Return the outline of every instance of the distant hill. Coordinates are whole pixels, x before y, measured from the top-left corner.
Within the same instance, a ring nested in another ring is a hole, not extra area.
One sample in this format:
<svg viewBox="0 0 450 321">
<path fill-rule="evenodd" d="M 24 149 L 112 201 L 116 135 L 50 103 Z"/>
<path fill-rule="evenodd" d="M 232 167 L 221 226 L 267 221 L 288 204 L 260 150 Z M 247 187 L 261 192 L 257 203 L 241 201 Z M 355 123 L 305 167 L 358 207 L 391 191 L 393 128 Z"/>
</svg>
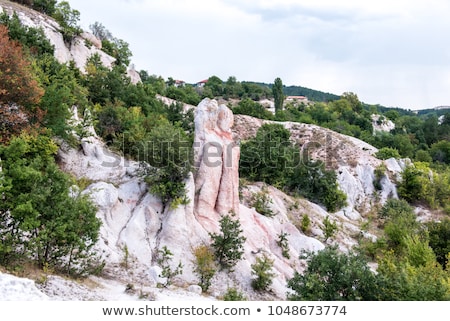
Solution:
<svg viewBox="0 0 450 321">
<path fill-rule="evenodd" d="M 286 96 L 305 96 L 311 101 L 322 102 L 326 102 L 336 100 L 340 98 L 340 96 L 335 94 L 328 93 L 300 86 L 283 86 L 283 91 Z M 266 87 L 272 88 L 273 84 L 269 84 L 257 82 L 252 82 L 255 84 Z"/>
<path fill-rule="evenodd" d="M 426 116 L 434 114 L 438 116 L 438 117 L 446 114 L 450 113 L 450 106 L 438 106 L 438 107 L 427 109 L 419 110 L 417 111 L 417 115 L 422 116 Z"/>
</svg>

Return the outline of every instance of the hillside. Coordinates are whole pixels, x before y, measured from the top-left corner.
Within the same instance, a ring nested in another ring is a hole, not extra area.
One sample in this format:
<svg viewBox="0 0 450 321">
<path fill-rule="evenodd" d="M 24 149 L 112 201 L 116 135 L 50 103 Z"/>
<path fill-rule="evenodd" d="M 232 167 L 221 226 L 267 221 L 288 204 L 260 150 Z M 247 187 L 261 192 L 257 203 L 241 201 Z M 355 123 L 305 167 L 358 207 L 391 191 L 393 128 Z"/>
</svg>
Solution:
<svg viewBox="0 0 450 321">
<path fill-rule="evenodd" d="M 203 89 L 177 85 L 170 80 L 129 68 L 131 55 L 125 42 L 110 35 L 101 40 L 93 34 L 104 30 L 100 26 L 92 33 L 9 1 L 0 0 L 2 17 L 0 29 L 0 61 L 14 61 L 3 71 L 0 90 L 1 141 L 0 150 L 0 241 L 0 299 L 75 300 L 359 300 L 447 300 L 450 295 L 445 256 L 448 252 L 449 172 L 445 164 L 445 123 L 431 134 L 420 120 L 393 113 L 366 110 L 352 92 L 339 97 L 311 90 L 307 91 L 312 104 L 286 104 L 286 109 L 275 113 L 261 105 L 259 99 L 271 93 L 233 80 L 226 83 L 212 76 Z M 58 18 L 61 11 L 76 15 L 70 7 L 58 6 L 51 12 Z M 322 273 L 336 273 L 333 280 L 316 276 Z M 330 270 L 314 271 L 315 262 Z M 436 156 L 444 163 L 438 166 Z"/>
</svg>

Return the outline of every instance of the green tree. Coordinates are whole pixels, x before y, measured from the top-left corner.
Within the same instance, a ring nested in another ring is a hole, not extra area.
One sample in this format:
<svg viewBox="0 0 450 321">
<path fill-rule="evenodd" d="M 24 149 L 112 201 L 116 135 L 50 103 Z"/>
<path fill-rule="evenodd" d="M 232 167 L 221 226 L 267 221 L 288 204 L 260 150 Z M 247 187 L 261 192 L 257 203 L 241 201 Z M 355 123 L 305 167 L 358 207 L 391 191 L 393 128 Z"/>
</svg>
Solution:
<svg viewBox="0 0 450 321">
<path fill-rule="evenodd" d="M 251 265 L 252 271 L 252 275 L 256 276 L 251 283 L 253 289 L 257 291 L 265 291 L 272 284 L 275 274 L 271 270 L 273 266 L 273 261 L 265 254 L 261 257 L 257 257 L 255 263 Z"/>
<path fill-rule="evenodd" d="M 68 121 L 71 116 L 70 108 L 76 104 L 82 111 L 86 107 L 88 103 L 86 99 L 87 92 L 85 88 L 81 86 L 74 71 L 64 64 L 59 63 L 53 56 L 45 55 L 37 62 L 40 69 L 40 76 L 41 82 L 45 89 L 45 93 L 41 100 L 40 107 L 45 113 L 43 122 L 46 127 L 52 129 L 55 134 L 61 137 L 67 138 L 69 134 L 70 125 Z"/>
<path fill-rule="evenodd" d="M 392 199 L 388 199 L 381 209 L 378 215 L 385 220 L 383 225 L 383 229 L 386 239 L 388 248 L 394 250 L 396 254 L 403 253 L 406 248 L 406 241 L 408 236 L 415 234 L 419 235 L 421 231 L 420 226 L 416 219 L 416 216 L 411 206 L 404 200 Z"/>
<path fill-rule="evenodd" d="M 404 301 L 446 301 L 450 300 L 450 277 L 448 271 L 444 271 L 434 260 L 428 260 L 418 265 L 413 263 L 409 260 L 400 258 L 392 252 L 386 252 L 379 261 L 377 272 L 378 287 L 379 291 L 378 296 L 378 300 L 391 301 L 399 300 Z"/>
<path fill-rule="evenodd" d="M 225 98 L 237 98 L 241 96 L 243 92 L 242 86 L 240 82 L 237 81 L 236 77 L 232 76 L 230 76 L 225 83 L 224 90 L 224 94 Z"/>
<path fill-rule="evenodd" d="M 105 40 L 109 40 L 113 39 L 113 37 L 111 33 L 102 23 L 98 22 L 94 22 L 93 24 L 89 25 L 89 28 L 94 36 L 95 36 L 101 41 Z"/>
<path fill-rule="evenodd" d="M 438 222 L 430 222 L 425 225 L 427 229 L 429 237 L 429 245 L 432 249 L 436 256 L 436 259 L 441 266 L 445 269 L 448 267 L 448 261 L 450 250 L 450 219 L 445 217 L 442 221 Z"/>
<path fill-rule="evenodd" d="M 304 161 L 298 163 L 293 169 L 292 173 L 288 176 L 286 186 L 290 192 L 304 197 L 310 200 L 324 205 L 329 212 L 334 212 L 346 205 L 346 194 L 339 189 L 336 173 L 332 170 L 327 170 L 324 163 L 320 161 Z"/>
<path fill-rule="evenodd" d="M 172 281 L 175 276 L 182 274 L 183 270 L 183 266 L 181 262 L 174 268 L 171 267 L 171 263 L 170 262 L 172 261 L 173 253 L 166 247 L 168 246 L 163 246 L 162 249 L 158 249 L 158 256 L 157 263 L 161 266 L 162 270 L 160 277 L 166 278 L 165 279 L 165 283 L 161 285 L 165 287 L 166 287 L 171 284 Z"/>
<path fill-rule="evenodd" d="M 211 76 L 208 80 L 204 87 L 204 89 L 208 90 L 209 89 L 210 90 L 213 97 L 217 97 L 222 96 L 223 92 L 223 86 L 224 88 L 223 81 L 217 76 Z"/>
<path fill-rule="evenodd" d="M 445 163 L 446 164 L 450 164 L 450 142 L 446 140 L 441 140 L 431 145 L 430 151 L 430 155 L 431 155 L 433 160 L 437 162 Z"/>
<path fill-rule="evenodd" d="M 281 248 L 282 252 L 282 256 L 288 259 L 290 258 L 289 247 L 287 236 L 290 235 L 285 232 L 281 232 L 283 233 L 278 234 L 277 245 Z"/>
<path fill-rule="evenodd" d="M 56 4 L 55 12 L 54 12 L 53 16 L 60 25 L 62 29 L 61 31 L 63 35 L 63 37 L 66 42 L 69 42 L 77 35 L 81 34 L 82 30 L 78 24 L 80 17 L 80 11 L 71 8 L 69 2 L 63 1 Z"/>
<path fill-rule="evenodd" d="M 121 39 L 116 38 L 112 38 L 111 40 L 106 39 L 102 40 L 102 50 L 104 51 L 116 59 L 113 65 L 122 67 L 125 72 L 127 66 L 130 64 L 130 60 L 132 53 L 127 42 Z"/>
<path fill-rule="evenodd" d="M 32 8 L 49 16 L 53 16 L 56 12 L 56 8 L 57 0 L 33 0 Z"/>
<path fill-rule="evenodd" d="M 402 178 L 400 183 L 398 185 L 398 192 L 400 196 L 409 202 L 413 202 L 417 200 L 420 195 L 422 195 L 422 191 L 423 189 L 421 180 L 422 172 L 414 166 L 412 165 L 406 167 L 403 171 L 401 175 Z"/>
<path fill-rule="evenodd" d="M 272 88 L 272 93 L 274 98 L 275 106 L 275 113 L 279 113 L 278 112 L 283 110 L 284 97 L 283 90 L 283 85 L 282 80 L 278 77 L 274 80 L 274 84 Z"/>
<path fill-rule="evenodd" d="M 345 100 L 349 102 L 352 110 L 357 113 L 361 113 L 363 110 L 363 106 L 358 97 L 355 93 L 349 92 L 344 92 L 341 97 Z"/>
<path fill-rule="evenodd" d="M 20 43 L 23 47 L 25 51 L 33 57 L 47 53 L 53 55 L 54 53 L 54 46 L 50 42 L 46 36 L 43 29 L 41 28 L 28 27 L 21 22 L 17 13 L 15 11 L 11 16 L 6 12 L 0 13 L 0 23 L 6 26 L 8 30 L 8 34 L 11 40 L 14 40 Z"/>
<path fill-rule="evenodd" d="M 215 261 L 214 253 L 211 247 L 205 245 L 201 245 L 193 249 L 193 253 L 195 258 L 194 265 L 194 273 L 198 276 L 199 280 L 199 284 L 203 292 L 207 292 L 211 285 L 211 281 L 218 269 L 218 267 Z"/>
<path fill-rule="evenodd" d="M 297 152 L 290 140 L 290 132 L 280 124 L 265 124 L 258 129 L 256 137 L 246 142 L 242 143 L 241 148 L 241 156 L 239 170 L 241 175 L 257 181 L 262 181 L 275 186 L 280 187 L 284 186 L 294 163 L 294 158 Z"/>
<path fill-rule="evenodd" d="M 245 301 L 247 300 L 244 294 L 234 287 L 230 287 L 232 288 L 228 288 L 226 292 L 223 296 L 223 301 Z"/>
<path fill-rule="evenodd" d="M 233 108 L 233 113 L 236 114 L 240 114 L 247 115 L 262 119 L 273 119 L 273 114 L 263 106 L 249 98 L 243 98 L 238 104 L 238 105 Z"/>
<path fill-rule="evenodd" d="M 215 257 L 222 269 L 227 269 L 231 270 L 242 257 L 244 253 L 243 246 L 246 240 L 246 238 L 242 235 L 243 231 L 238 219 L 233 219 L 234 213 L 231 213 L 223 216 L 220 220 L 220 233 L 208 233 L 212 240 L 212 246 L 214 250 Z"/>
<path fill-rule="evenodd" d="M 99 266 L 99 261 L 92 249 L 99 236 L 100 221 L 96 216 L 96 208 L 90 200 L 87 195 L 71 192 L 72 182 L 66 174 L 60 171 L 54 160 L 57 146 L 48 136 L 40 135 L 22 135 L 10 141 L 10 145 L 0 147 L 0 155 L 4 179 L 9 183 L 9 188 L 2 193 L 2 202 L 0 206 L 0 237 L 4 243 L 0 252 L 0 261 L 7 263 L 19 254 L 24 257 L 36 261 L 41 268 L 48 265 L 64 272 L 79 274 L 89 273 L 94 268 Z"/>
<path fill-rule="evenodd" d="M 385 160 L 390 158 L 394 158 L 399 159 L 400 157 L 398 150 L 390 147 L 383 147 L 377 151 L 375 155 L 378 159 Z"/>
<path fill-rule="evenodd" d="M 147 170 L 146 181 L 149 185 L 150 192 L 160 197 L 164 205 L 174 201 L 174 205 L 180 203 L 186 203 L 190 201 L 186 198 L 185 182 L 184 181 L 190 171 L 192 162 L 192 141 L 186 134 L 184 130 L 169 123 L 164 123 L 153 128 L 146 137 L 147 144 L 140 144 L 144 161 L 151 166 Z"/>
<path fill-rule="evenodd" d="M 288 286 L 293 292 L 288 294 L 288 300 L 300 301 L 330 301 L 351 300 L 355 301 L 360 300 L 375 300 L 378 286 L 375 275 L 370 270 L 365 259 L 360 255 L 353 252 L 346 253 L 340 253 L 336 247 L 327 247 L 316 253 L 309 253 L 307 257 L 307 268 L 303 274 L 295 272 L 294 277 L 288 280 Z"/>
<path fill-rule="evenodd" d="M 329 238 L 334 236 L 338 230 L 338 226 L 337 226 L 336 222 L 332 222 L 329 218 L 329 216 L 326 216 L 322 222 L 323 224 L 324 241 L 326 242 Z"/>
</svg>

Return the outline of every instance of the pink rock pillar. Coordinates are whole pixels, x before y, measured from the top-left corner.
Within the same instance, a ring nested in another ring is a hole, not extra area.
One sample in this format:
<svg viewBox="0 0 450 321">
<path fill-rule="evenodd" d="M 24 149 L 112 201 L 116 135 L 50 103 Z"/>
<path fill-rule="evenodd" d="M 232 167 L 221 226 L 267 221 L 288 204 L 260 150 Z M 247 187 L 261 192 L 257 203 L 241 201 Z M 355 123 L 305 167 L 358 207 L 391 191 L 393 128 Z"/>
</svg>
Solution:
<svg viewBox="0 0 450 321">
<path fill-rule="evenodd" d="M 238 171 L 240 151 L 239 147 L 234 141 L 232 135 L 231 128 L 233 124 L 233 115 L 230 109 L 223 105 L 219 106 L 215 100 L 205 99 L 199 105 L 196 110 L 195 123 L 194 155 L 195 175 L 195 210 L 197 215 L 205 217 L 217 218 L 219 214 L 225 214 L 233 210 L 238 215 L 239 205 L 239 176 Z"/>
</svg>

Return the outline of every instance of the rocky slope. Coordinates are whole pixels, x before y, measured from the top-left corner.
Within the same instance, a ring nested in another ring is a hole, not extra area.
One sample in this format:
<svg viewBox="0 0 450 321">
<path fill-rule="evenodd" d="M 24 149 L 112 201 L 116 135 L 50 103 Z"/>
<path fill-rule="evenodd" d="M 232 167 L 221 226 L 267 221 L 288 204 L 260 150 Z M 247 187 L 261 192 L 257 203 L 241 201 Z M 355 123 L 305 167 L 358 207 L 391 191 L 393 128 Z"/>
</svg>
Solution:
<svg viewBox="0 0 450 321">
<path fill-rule="evenodd" d="M 306 262 L 299 257 L 303 251 L 317 251 L 325 247 L 321 222 L 326 216 L 339 224 L 339 232 L 330 242 L 338 245 L 344 251 L 356 244 L 356 237 L 362 233 L 368 237 L 376 237 L 368 231 L 361 232 L 361 225 L 369 214 L 389 196 L 396 197 L 395 180 L 405 163 L 393 159 L 384 161 L 387 170 L 382 179 L 380 192 L 374 189 L 375 169 L 383 163 L 374 157 L 375 148 L 361 141 L 317 126 L 287 122 L 282 124 L 291 131 L 293 141 L 310 157 L 325 161 L 327 167 L 337 171 L 340 188 L 347 194 L 348 206 L 337 213 L 327 213 L 325 209 L 304 199 L 296 199 L 273 187 L 258 183 L 241 184 L 238 174 L 239 158 L 239 141 L 251 138 L 265 121 L 247 116 L 233 115 L 229 109 L 213 100 L 206 99 L 197 106 L 184 106 L 195 109 L 195 169 L 186 180 L 188 203 L 175 208 L 163 207 L 160 200 L 149 192 L 138 163 L 124 158 L 108 149 L 91 128 L 91 136 L 82 139 L 78 149 L 62 144 L 57 158 L 63 170 L 86 182 L 84 193 L 89 194 L 98 207 L 98 217 L 102 220 L 101 236 L 96 248 L 106 263 L 102 278 L 91 278 L 90 286 L 50 276 L 40 289 L 50 298 L 67 300 L 82 299 L 140 299 L 167 299 L 171 294 L 176 298 L 180 290 L 188 297 L 212 300 L 219 299 L 228 287 L 237 287 L 250 299 L 284 299 L 287 292 L 286 282 L 295 272 L 304 270 Z M 209 233 L 219 232 L 219 218 L 230 211 L 236 213 L 246 238 L 244 256 L 232 273 L 221 271 L 216 274 L 209 292 L 205 294 L 200 293 L 194 269 L 192 250 L 197 246 L 211 243 Z M 107 67 L 115 60 L 101 51 L 101 43 L 88 33 L 75 38 L 70 45 L 65 44 L 56 21 L 21 7 L 17 11 L 21 20 L 28 25 L 42 28 L 55 47 L 55 56 L 62 62 L 72 61 L 83 71 L 86 59 L 97 52 Z M 273 260 L 274 279 L 269 292 L 257 293 L 251 288 L 252 272 L 251 266 L 262 253 Z M 174 285 L 163 293 L 157 286 L 161 281 L 161 267 L 157 265 L 156 254 L 164 245 L 174 254 L 172 265 L 183 264 L 183 273 L 174 280 Z M 271 200 L 270 205 L 275 217 L 265 217 L 250 206 L 252 196 L 263 189 L 266 190 Z M 284 257 L 277 241 L 280 233 L 286 233 L 290 258 Z M 311 219 L 311 231 L 306 236 L 299 227 L 301 218 L 306 212 Z M 0 0 L 0 10 L 15 11 L 20 6 Z M 140 296 L 137 291 L 122 294 L 129 285 L 146 293 L 160 293 L 156 295 Z M 10 279 L 0 275 L 0 280 L 6 280 L 1 287 L 6 287 Z M 115 296 L 107 295 L 108 289 L 122 293 Z M 161 96 L 162 101 L 171 101 Z M 94 45 L 86 46 L 87 41 Z"/>
<path fill-rule="evenodd" d="M 217 299 L 231 286 L 237 287 L 251 299 L 284 299 L 287 292 L 286 281 L 293 276 L 294 271 L 303 271 L 305 262 L 299 258 L 303 250 L 315 251 L 324 248 L 322 222 L 326 216 L 339 224 L 339 232 L 330 242 L 339 245 L 343 251 L 356 244 L 356 237 L 362 233 L 360 226 L 370 211 L 390 195 L 396 197 L 394 178 L 401 170 L 403 164 L 394 160 L 385 161 L 388 172 L 383 179 L 382 189 L 375 198 L 373 184 L 374 170 L 382 162 L 371 155 L 377 150 L 361 141 L 316 126 L 296 123 L 282 123 L 292 132 L 292 138 L 302 146 L 314 145 L 310 156 L 326 160 L 328 165 L 338 171 L 340 187 L 347 195 L 349 203 L 346 208 L 336 213 L 328 213 L 321 207 L 304 199 L 295 199 L 272 187 L 258 182 L 239 186 L 238 169 L 239 149 L 236 140 L 249 139 L 264 121 L 247 116 L 235 115 L 224 105 L 219 106 L 215 100 L 204 99 L 195 110 L 195 136 L 196 170 L 186 181 L 190 203 L 175 209 L 164 208 L 158 198 L 148 192 L 148 188 L 140 174 L 138 163 L 126 159 L 108 150 L 102 141 L 94 135 L 83 139 L 79 149 L 63 146 L 58 155 L 61 166 L 65 171 L 91 182 L 84 192 L 89 193 L 99 209 L 98 214 L 103 223 L 98 249 L 106 261 L 104 276 L 126 284 L 134 284 L 140 287 L 156 287 L 160 281 L 159 274 L 160 270 L 155 261 L 157 251 L 166 245 L 174 254 L 173 266 L 183 263 L 183 271 L 174 284 L 185 289 L 199 282 L 194 272 L 192 249 L 201 244 L 210 244 L 209 233 L 218 231 L 220 215 L 232 210 L 238 215 L 246 239 L 244 259 L 240 261 L 232 273 L 220 272 L 216 275 L 208 295 Z M 274 261 L 273 271 L 275 275 L 270 293 L 255 293 L 251 287 L 251 266 L 259 255 L 264 254 Z M 249 206 L 251 197 L 263 188 L 268 192 L 275 217 L 267 217 L 258 213 Z M 287 233 L 290 259 L 284 258 L 277 242 L 280 233 Z M 307 236 L 300 231 L 300 219 L 305 212 L 310 216 L 312 223 L 311 231 Z M 205 145 L 215 150 L 209 152 L 214 158 L 204 159 Z M 368 232 L 364 232 L 366 237 L 376 237 Z M 218 161 L 219 166 L 207 166 Z"/>
<path fill-rule="evenodd" d="M 54 55 L 57 60 L 62 63 L 66 63 L 73 61 L 80 70 L 84 72 L 85 66 L 88 59 L 95 54 L 99 56 L 103 65 L 110 68 L 115 60 L 115 58 L 102 51 L 102 44 L 100 40 L 96 38 L 93 34 L 85 31 L 80 35 L 75 37 L 70 43 L 66 43 L 63 38 L 59 24 L 53 19 L 48 16 L 13 2 L 0 0 L 0 13 L 5 12 L 11 16 L 14 13 L 16 13 L 22 24 L 34 28 L 41 28 L 48 39 L 55 49 Z M 140 82 L 140 76 L 134 69 L 132 65 L 128 71 L 128 75 L 133 83 Z"/>
</svg>

